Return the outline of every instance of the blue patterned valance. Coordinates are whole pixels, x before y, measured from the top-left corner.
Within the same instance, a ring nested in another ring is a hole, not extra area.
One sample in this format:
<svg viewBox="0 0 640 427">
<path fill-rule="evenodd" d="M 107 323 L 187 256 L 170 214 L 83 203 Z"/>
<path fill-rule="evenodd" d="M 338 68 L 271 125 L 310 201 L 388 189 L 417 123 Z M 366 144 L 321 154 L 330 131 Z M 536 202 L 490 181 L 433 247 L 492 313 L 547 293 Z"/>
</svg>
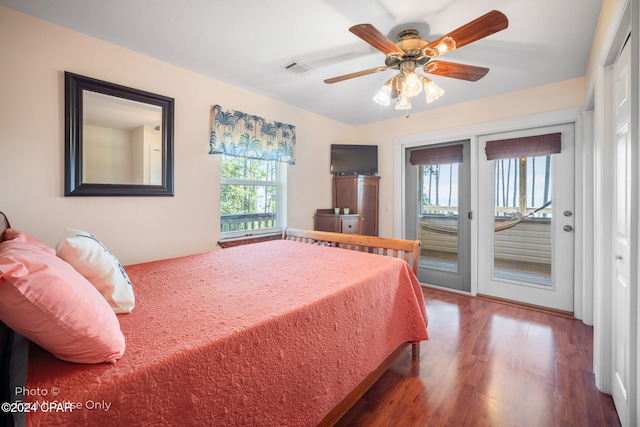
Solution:
<svg viewBox="0 0 640 427">
<path fill-rule="evenodd" d="M 209 154 L 223 154 L 232 156 L 266 160 L 275 160 L 295 164 L 294 152 L 296 141 L 295 126 L 274 121 L 270 122 L 261 117 L 255 116 L 232 110 L 224 110 L 218 105 L 213 105 L 211 113 L 210 148 Z"/>
</svg>

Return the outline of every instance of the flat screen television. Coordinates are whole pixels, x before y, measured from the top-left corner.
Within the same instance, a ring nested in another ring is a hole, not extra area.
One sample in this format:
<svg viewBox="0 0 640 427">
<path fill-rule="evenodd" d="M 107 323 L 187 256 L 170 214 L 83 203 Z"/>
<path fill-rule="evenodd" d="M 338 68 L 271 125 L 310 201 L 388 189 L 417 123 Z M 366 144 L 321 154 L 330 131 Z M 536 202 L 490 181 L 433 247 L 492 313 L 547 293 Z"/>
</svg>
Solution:
<svg viewBox="0 0 640 427">
<path fill-rule="evenodd" d="M 331 163 L 330 170 L 333 175 L 375 175 L 378 171 L 378 145 L 359 145 L 331 144 Z"/>
</svg>

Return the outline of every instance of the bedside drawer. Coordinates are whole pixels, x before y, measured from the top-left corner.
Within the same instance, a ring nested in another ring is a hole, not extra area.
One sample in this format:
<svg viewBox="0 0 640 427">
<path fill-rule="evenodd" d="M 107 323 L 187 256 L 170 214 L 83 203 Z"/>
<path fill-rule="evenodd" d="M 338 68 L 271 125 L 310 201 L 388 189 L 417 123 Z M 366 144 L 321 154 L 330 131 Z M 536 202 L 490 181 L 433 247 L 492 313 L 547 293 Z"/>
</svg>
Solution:
<svg viewBox="0 0 640 427">
<path fill-rule="evenodd" d="M 357 218 L 342 218 L 341 221 L 341 231 L 342 233 L 351 234 L 357 234 L 359 230 L 359 217 L 355 217 Z"/>
</svg>

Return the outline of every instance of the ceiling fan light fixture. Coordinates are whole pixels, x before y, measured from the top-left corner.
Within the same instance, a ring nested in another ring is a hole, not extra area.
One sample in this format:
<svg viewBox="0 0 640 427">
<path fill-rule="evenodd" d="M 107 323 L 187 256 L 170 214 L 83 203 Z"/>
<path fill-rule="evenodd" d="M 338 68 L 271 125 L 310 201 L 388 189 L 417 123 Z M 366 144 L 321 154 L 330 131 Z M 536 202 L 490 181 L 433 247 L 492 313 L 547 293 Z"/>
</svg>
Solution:
<svg viewBox="0 0 640 427">
<path fill-rule="evenodd" d="M 422 83 L 416 73 L 412 71 L 406 73 L 406 77 L 403 85 L 402 92 L 408 96 L 408 97 L 412 97 L 418 95 L 422 91 L 423 87 Z"/>
<path fill-rule="evenodd" d="M 388 106 L 390 105 L 392 86 L 393 78 L 387 81 L 376 94 L 373 98 L 373 101 L 383 106 Z"/>
<path fill-rule="evenodd" d="M 452 37 L 448 36 L 442 39 L 438 44 L 436 48 L 440 55 L 441 55 L 456 49 L 456 43 L 455 41 Z"/>
<path fill-rule="evenodd" d="M 427 77 L 423 77 L 424 87 L 426 98 L 427 103 L 432 103 L 444 94 L 444 90 L 437 85 L 437 84 Z"/>
<path fill-rule="evenodd" d="M 403 92 L 401 92 L 397 99 L 397 102 L 395 108 L 397 110 L 408 110 L 412 108 L 410 100 L 408 96 Z"/>
<path fill-rule="evenodd" d="M 416 75 L 415 70 L 417 66 L 422 67 L 424 73 L 454 78 L 474 82 L 485 76 L 490 69 L 487 68 L 442 61 L 430 61 L 430 60 L 503 30 L 510 24 L 507 18 L 501 11 L 493 10 L 431 42 L 420 37 L 416 29 L 408 29 L 399 33 L 395 43 L 371 24 L 360 24 L 352 26 L 349 31 L 385 55 L 385 65 L 324 80 L 324 82 L 329 84 L 391 69 L 399 71 L 375 94 L 373 101 L 384 106 L 390 105 L 390 98 L 397 99 L 395 109 L 406 110 L 411 108 L 410 98 L 419 94 L 424 89 L 427 103 L 431 103 L 443 95 L 445 91 L 424 75 Z"/>
</svg>

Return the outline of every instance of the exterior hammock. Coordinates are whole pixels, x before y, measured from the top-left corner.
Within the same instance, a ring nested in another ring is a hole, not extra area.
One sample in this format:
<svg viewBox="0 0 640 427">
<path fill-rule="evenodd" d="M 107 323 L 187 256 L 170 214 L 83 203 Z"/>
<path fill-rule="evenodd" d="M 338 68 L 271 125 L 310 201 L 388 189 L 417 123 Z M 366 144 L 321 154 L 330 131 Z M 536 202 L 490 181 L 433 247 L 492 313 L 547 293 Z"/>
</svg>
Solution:
<svg viewBox="0 0 640 427">
<path fill-rule="evenodd" d="M 516 218 L 513 218 L 494 224 L 494 231 L 497 232 L 503 231 L 514 227 L 521 222 L 543 209 L 551 205 L 552 201 L 548 201 L 548 202 L 527 215 Z M 425 222 L 420 222 L 421 229 L 441 234 L 456 235 L 458 234 L 458 228 L 453 226 L 448 226 Z"/>
</svg>

